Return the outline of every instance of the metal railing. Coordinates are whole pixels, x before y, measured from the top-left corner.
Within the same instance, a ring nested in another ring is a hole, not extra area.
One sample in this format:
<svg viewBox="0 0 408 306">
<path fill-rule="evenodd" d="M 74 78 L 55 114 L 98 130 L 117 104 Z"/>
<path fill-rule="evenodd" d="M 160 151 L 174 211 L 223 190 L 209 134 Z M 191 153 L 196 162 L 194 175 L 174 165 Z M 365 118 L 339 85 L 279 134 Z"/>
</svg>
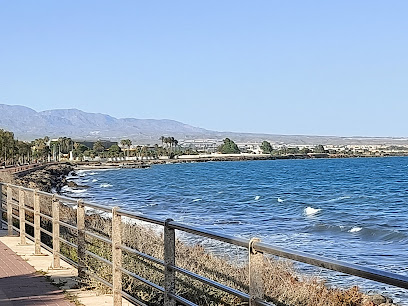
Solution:
<svg viewBox="0 0 408 306">
<path fill-rule="evenodd" d="M 35 254 L 40 254 L 42 246 L 53 254 L 53 268 L 59 268 L 61 258 L 77 268 L 79 279 L 89 276 L 111 288 L 113 292 L 113 305 L 117 306 L 122 304 L 122 297 L 138 305 L 146 305 L 122 290 L 122 275 L 124 274 L 141 282 L 164 294 L 164 305 L 197 305 L 192 302 L 176 294 L 175 286 L 176 280 L 176 273 L 180 273 L 198 281 L 249 302 L 249 305 L 274 305 L 264 300 L 263 268 L 264 262 L 264 255 L 272 255 L 347 274 L 402 288 L 408 289 L 408 277 L 401 275 L 370 268 L 297 251 L 278 247 L 264 243 L 255 238 L 249 240 L 203 229 L 176 222 L 170 219 L 164 221 L 159 219 L 140 215 L 136 213 L 115 207 L 111 208 L 96 204 L 89 203 L 55 194 L 51 194 L 15 185 L 0 183 L 0 210 L 1 222 L 7 225 L 9 235 L 13 235 L 13 230 L 19 232 L 21 244 L 26 244 L 26 237 L 34 241 L 35 249 Z M 190 271 L 177 266 L 175 261 L 176 245 L 175 230 L 212 239 L 247 249 L 249 256 L 249 294 L 230 287 Z M 164 260 L 150 256 L 124 245 L 122 239 L 122 216 L 164 227 Z M 122 267 L 122 250 L 164 267 L 164 287 L 156 284 Z M 112 229 L 111 239 L 102 236 L 91 232 L 85 228 L 85 208 L 97 210 L 112 214 Z M 85 256 L 90 256 L 112 267 L 112 283 L 100 277 L 85 267 Z M 104 242 L 111 246 L 112 257 L 111 261 L 91 252 L 86 249 L 86 235 Z M 76 226 L 60 221 L 60 205 L 61 201 L 77 204 L 76 213 Z M 40 209 L 40 195 L 52 198 L 52 216 L 42 213 Z M 61 254 L 60 249 L 60 244 L 64 244 L 77 249 L 77 261 L 72 260 Z M 76 244 L 60 237 L 60 227 L 64 227 L 76 232 Z M 52 232 L 45 230 L 40 225 L 42 217 L 52 222 Z M 52 237 L 52 248 L 41 242 L 41 232 Z M 26 194 L 32 194 L 33 208 L 25 206 Z M 25 223 L 33 227 L 33 237 L 25 232 Z M 33 224 L 26 219 L 26 212 L 33 213 Z M 19 221 L 19 227 L 13 226 L 13 218 Z M 13 207 L 17 207 L 19 212 L 18 216 L 13 213 Z M 7 221 L 3 221 L 3 211 L 7 217 Z M 13 188 L 18 197 L 13 199 Z"/>
</svg>

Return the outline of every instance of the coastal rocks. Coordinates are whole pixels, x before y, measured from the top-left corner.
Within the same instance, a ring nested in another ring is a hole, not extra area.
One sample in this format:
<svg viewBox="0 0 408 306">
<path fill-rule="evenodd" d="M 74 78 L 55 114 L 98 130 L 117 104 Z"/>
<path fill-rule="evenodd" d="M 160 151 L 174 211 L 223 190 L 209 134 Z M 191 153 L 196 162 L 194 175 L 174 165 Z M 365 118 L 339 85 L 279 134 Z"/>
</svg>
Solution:
<svg viewBox="0 0 408 306">
<path fill-rule="evenodd" d="M 393 300 L 391 298 L 384 296 L 380 294 L 371 294 L 367 296 L 366 295 L 364 303 L 365 302 L 367 304 L 371 302 L 372 304 L 380 306 L 396 306 L 396 304 L 393 304 Z"/>
<path fill-rule="evenodd" d="M 51 192 L 54 188 L 58 193 L 62 187 L 68 183 L 66 177 L 70 172 L 74 170 L 72 166 L 68 164 L 59 164 L 45 167 L 44 169 L 35 171 L 15 178 L 15 183 L 21 185 L 47 192 Z"/>
</svg>

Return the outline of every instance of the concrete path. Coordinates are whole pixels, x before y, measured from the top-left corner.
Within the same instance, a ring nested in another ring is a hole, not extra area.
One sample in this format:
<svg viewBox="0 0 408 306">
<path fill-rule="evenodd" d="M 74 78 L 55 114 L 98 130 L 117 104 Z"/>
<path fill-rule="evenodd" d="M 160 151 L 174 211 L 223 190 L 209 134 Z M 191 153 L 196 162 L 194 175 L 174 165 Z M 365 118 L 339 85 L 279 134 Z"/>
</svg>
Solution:
<svg viewBox="0 0 408 306">
<path fill-rule="evenodd" d="M 64 299 L 64 295 L 62 291 L 48 282 L 47 282 L 45 278 L 37 274 L 34 268 L 0 241 L 0 305 L 7 306 L 23 305 L 30 306 L 35 305 L 70 306 L 75 305 Z"/>
<path fill-rule="evenodd" d="M 72 297 L 74 297 L 76 302 L 80 305 L 91 306 L 112 306 L 113 298 L 111 294 L 102 294 L 94 290 L 84 290 L 79 287 L 77 283 L 77 271 L 74 267 L 63 261 L 61 261 L 62 269 L 52 269 L 52 254 L 41 247 L 41 252 L 44 256 L 34 256 L 34 243 L 27 239 L 27 245 L 20 245 L 20 238 L 17 236 L 7 236 L 7 230 L 2 230 L 0 226 L 0 242 L 8 247 L 12 253 L 25 263 L 29 265 L 33 270 L 42 275 L 46 275 L 53 283 L 58 284 L 59 287 Z M 5 306 L 14 305 L 16 304 L 3 304 L 3 297 L 1 292 L 2 288 L 2 277 L 0 273 L 0 306 Z M 134 304 L 122 298 L 122 306 L 133 306 Z M 60 305 L 58 304 L 29 304 L 24 303 L 15 305 Z M 10 255 L 8 254 L 0 254 L 0 259 L 2 259 L 6 258 Z M 4 263 L 0 260 L 0 271 Z M 54 290 L 59 288 L 53 287 Z M 64 305 L 72 305 L 70 304 L 61 304 Z"/>
</svg>

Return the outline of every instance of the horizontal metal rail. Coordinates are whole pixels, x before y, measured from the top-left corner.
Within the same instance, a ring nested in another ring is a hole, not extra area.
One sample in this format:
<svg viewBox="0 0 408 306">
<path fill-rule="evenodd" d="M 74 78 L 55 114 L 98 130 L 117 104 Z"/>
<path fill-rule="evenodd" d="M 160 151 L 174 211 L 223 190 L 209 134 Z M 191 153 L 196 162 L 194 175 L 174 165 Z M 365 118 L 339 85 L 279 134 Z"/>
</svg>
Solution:
<svg viewBox="0 0 408 306">
<path fill-rule="evenodd" d="M 219 233 L 199 228 L 172 221 L 173 222 L 169 222 L 169 226 L 174 229 L 180 230 L 184 232 L 186 232 L 197 235 L 203 237 L 205 237 L 224 242 L 238 246 L 246 248 L 248 248 L 249 244 L 249 239 L 240 238 L 229 235 Z"/>
<path fill-rule="evenodd" d="M 174 270 L 190 277 L 200 281 L 201 282 L 231 294 L 240 298 L 246 301 L 248 301 L 250 297 L 249 295 L 238 290 L 229 287 L 217 282 L 201 276 L 190 271 L 176 266 L 170 265 L 169 267 Z"/>
<path fill-rule="evenodd" d="M 143 221 L 154 224 L 164 226 L 165 222 L 162 220 L 156 218 L 148 217 L 138 214 L 137 214 L 133 212 L 120 209 L 118 212 L 119 215 Z"/>
<path fill-rule="evenodd" d="M 39 213 L 40 216 L 51 221 L 54 219 L 50 216 L 42 213 Z"/>
<path fill-rule="evenodd" d="M 145 254 L 129 247 L 122 245 L 121 244 L 121 249 L 125 251 L 136 255 L 163 266 L 165 265 L 164 261 L 156 258 L 152 256 Z"/>
<path fill-rule="evenodd" d="M 112 266 L 112 262 L 102 257 L 87 250 L 86 249 L 85 254 L 94 258 L 105 263 L 106 264 L 110 266 Z"/>
<path fill-rule="evenodd" d="M 70 229 L 73 230 L 77 231 L 78 230 L 77 227 L 67 223 L 60 220 L 59 222 L 60 226 L 62 226 Z"/>
<path fill-rule="evenodd" d="M 144 278 L 143 278 L 136 274 L 123 268 L 120 268 L 120 271 L 140 281 L 161 292 L 165 292 L 165 289 L 162 287 Z"/>
<path fill-rule="evenodd" d="M 47 235 L 52 237 L 54 235 L 52 233 L 42 228 L 40 228 L 40 231 L 46 234 L 47 234 Z"/>
<path fill-rule="evenodd" d="M 35 225 L 29 221 L 27 220 L 24 222 L 32 227 L 36 226 Z"/>
<path fill-rule="evenodd" d="M 321 256 L 309 254 L 304 252 L 296 251 L 278 247 L 263 243 L 255 242 L 252 247 L 257 251 L 266 253 L 285 258 L 327 269 L 375 281 L 395 286 L 406 289 L 408 289 L 408 277 L 401 275 L 361 266 L 332 259 L 326 258 Z"/>
<path fill-rule="evenodd" d="M 24 210 L 32 213 L 36 213 L 35 212 L 32 208 L 25 206 L 24 205 Z"/>
<path fill-rule="evenodd" d="M 60 237 L 59 239 L 60 241 L 61 242 L 70 246 L 70 247 L 78 249 L 78 246 L 75 244 L 65 239 Z"/>
<path fill-rule="evenodd" d="M 96 239 L 104 242 L 108 244 L 112 244 L 112 241 L 109 239 L 100 235 L 93 233 L 89 231 L 85 231 L 85 234 L 90 236 Z"/>
<path fill-rule="evenodd" d="M 123 297 L 127 300 L 137 305 L 142 306 L 147 306 L 147 305 L 130 295 L 125 292 L 121 291 L 123 292 L 121 292 Z"/>
<path fill-rule="evenodd" d="M 169 293 L 168 295 L 178 302 L 179 302 L 185 305 L 192 306 L 198 306 L 198 305 L 180 296 L 175 294 Z"/>
</svg>

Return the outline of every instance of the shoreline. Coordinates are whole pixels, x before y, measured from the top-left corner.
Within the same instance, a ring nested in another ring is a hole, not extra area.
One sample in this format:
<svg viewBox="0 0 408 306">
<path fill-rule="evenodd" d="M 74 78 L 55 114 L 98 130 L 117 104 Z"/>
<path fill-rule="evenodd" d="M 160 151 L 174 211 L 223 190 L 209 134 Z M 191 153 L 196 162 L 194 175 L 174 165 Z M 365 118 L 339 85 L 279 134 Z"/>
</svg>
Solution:
<svg viewBox="0 0 408 306">
<path fill-rule="evenodd" d="M 191 158 L 161 159 L 139 160 L 109 161 L 72 162 L 67 162 L 74 166 L 76 170 L 95 170 L 124 169 L 135 169 L 148 168 L 153 165 L 173 164 L 192 163 L 219 162 L 255 161 L 266 160 L 299 160 L 330 159 L 368 158 L 402 157 L 407 157 L 407 155 L 388 155 L 376 156 L 356 155 L 354 156 L 338 155 L 320 154 L 315 156 L 301 155 L 273 156 L 258 155 L 232 156 L 203 157 Z"/>
</svg>

